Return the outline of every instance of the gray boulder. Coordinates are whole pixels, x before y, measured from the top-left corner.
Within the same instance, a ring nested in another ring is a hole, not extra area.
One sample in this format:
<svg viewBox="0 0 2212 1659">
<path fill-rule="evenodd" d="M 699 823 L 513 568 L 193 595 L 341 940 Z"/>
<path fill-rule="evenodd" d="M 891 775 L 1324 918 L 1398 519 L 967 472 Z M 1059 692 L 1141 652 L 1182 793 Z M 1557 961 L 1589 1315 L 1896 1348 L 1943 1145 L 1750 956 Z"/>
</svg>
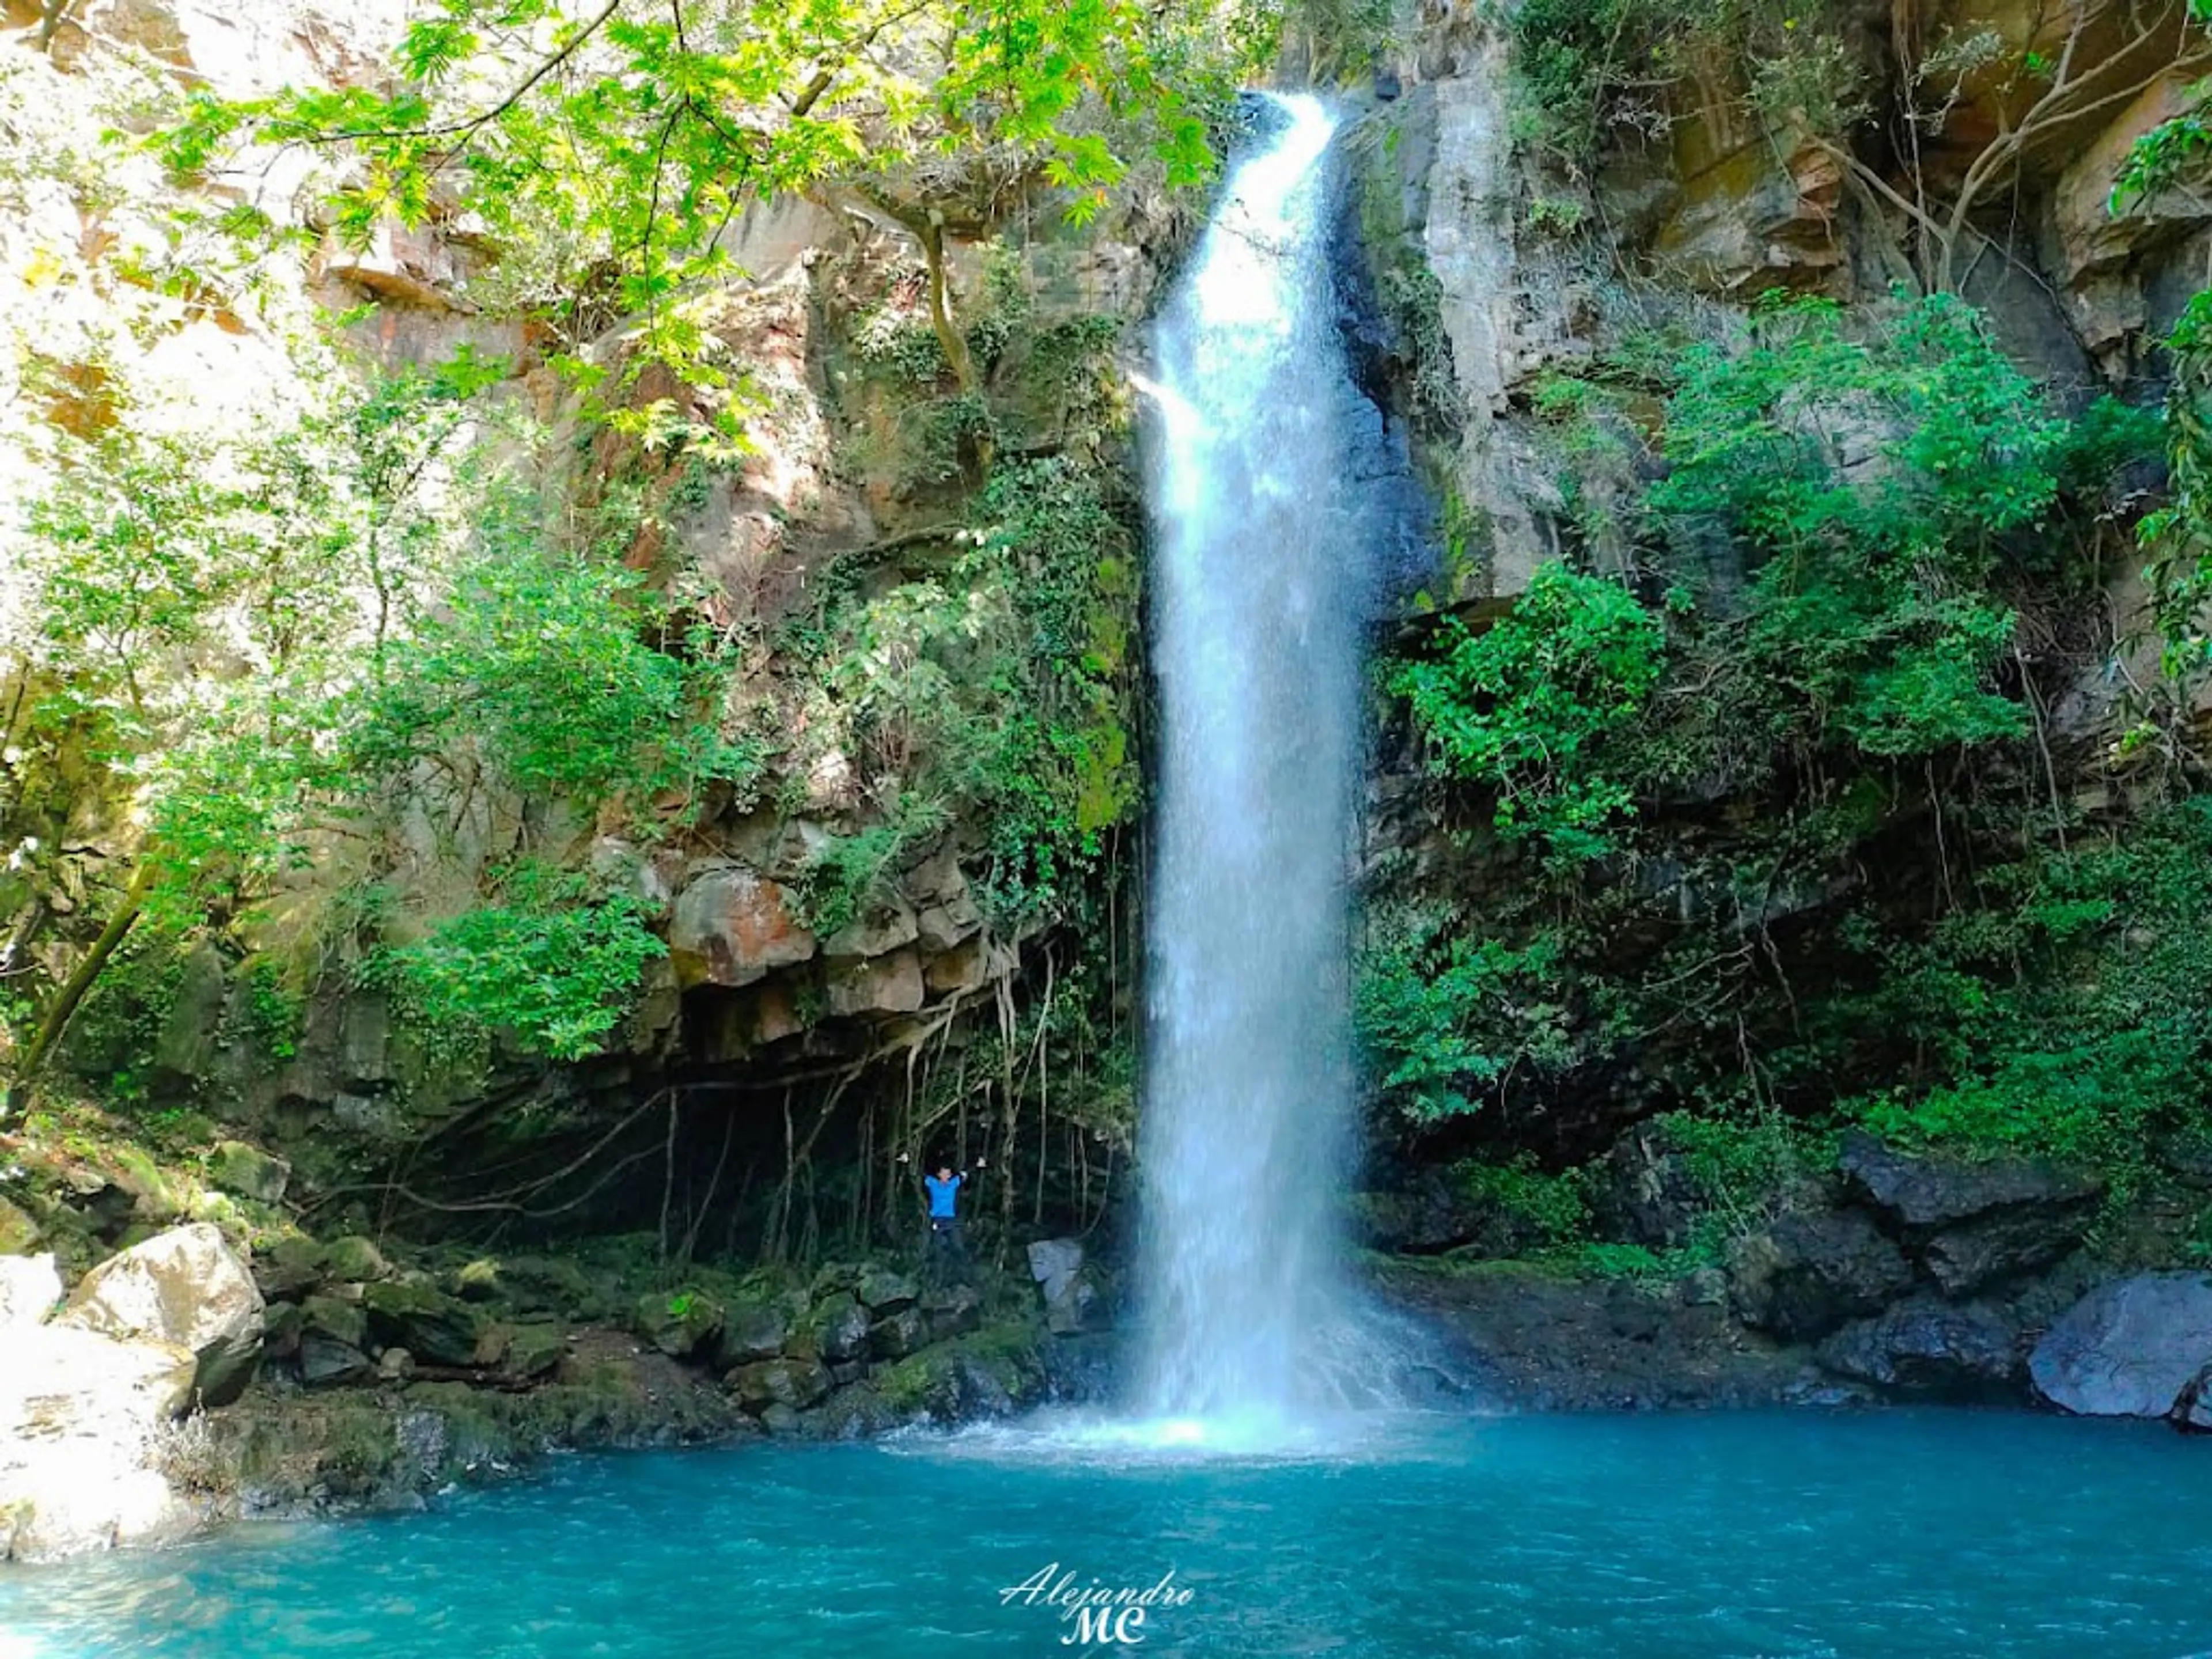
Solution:
<svg viewBox="0 0 2212 1659">
<path fill-rule="evenodd" d="M 827 1395 L 833 1383 L 827 1368 L 814 1361 L 775 1359 L 735 1369 L 726 1380 L 724 1384 L 746 1410 L 759 1413 L 779 1406 L 795 1412 L 812 1406 Z"/>
<path fill-rule="evenodd" d="M 2046 1266 L 2075 1248 L 2086 1231 L 2103 1188 L 2097 1182 L 2039 1161 L 2010 1158 L 1977 1162 L 1905 1154 L 1862 1131 L 1845 1136 L 1838 1164 L 1851 1194 L 1879 1211 L 1913 1248 L 1946 1295 L 1960 1297 Z"/>
<path fill-rule="evenodd" d="M 1856 1212 L 1797 1212 L 1783 1215 L 1765 1231 L 1739 1243 L 1730 1265 L 1731 1297 L 1744 1322 L 1792 1340 L 1817 1340 L 1853 1319 L 1875 1314 L 1908 1291 L 1914 1276 L 1900 1249 L 1865 1216 Z"/>
<path fill-rule="evenodd" d="M 1048 1328 L 1055 1334 L 1075 1334 L 1085 1328 L 1097 1299 L 1097 1291 L 1085 1271 L 1084 1250 L 1080 1242 L 1066 1239 L 1033 1242 L 1027 1247 L 1032 1276 L 1042 1289 Z"/>
<path fill-rule="evenodd" d="M 740 1303 L 729 1310 L 718 1341 L 714 1362 L 724 1372 L 750 1363 L 773 1358 L 783 1352 L 792 1322 L 787 1308 L 776 1303 Z"/>
<path fill-rule="evenodd" d="M 196 1358 L 194 1386 L 203 1404 L 217 1407 L 234 1400 L 246 1387 L 259 1357 L 264 1326 L 264 1303 L 252 1275 L 211 1224 L 199 1223 L 170 1229 L 102 1262 L 80 1280 L 58 1322 L 120 1340 L 158 1342 L 190 1351 Z"/>
<path fill-rule="evenodd" d="M 2183 1387 L 2167 1413 L 2168 1423 L 2185 1434 L 2212 1434 L 2212 1362 L 2209 1362 Z"/>
<path fill-rule="evenodd" d="M 869 1310 L 858 1302 L 848 1298 L 819 1311 L 815 1317 L 817 1342 L 822 1358 L 832 1363 L 842 1363 L 864 1356 L 868 1348 L 872 1321 Z"/>
<path fill-rule="evenodd" d="M 217 1143 L 208 1158 L 209 1179 L 222 1190 L 270 1204 L 281 1202 L 288 1188 L 291 1171 L 289 1163 L 242 1141 L 228 1140 Z"/>
<path fill-rule="evenodd" d="M 1955 1305 L 1923 1296 L 1891 1307 L 1875 1318 L 1856 1322 L 1827 1338 L 1817 1352 L 1820 1364 L 1831 1372 L 1900 1395 L 1960 1402 L 2018 1398 L 2021 1370 L 2020 1334 L 2012 1321 L 1996 1310 L 1982 1304 Z"/>
<path fill-rule="evenodd" d="M 2051 1327 L 2029 1356 L 2029 1370 L 2037 1395 L 2051 1404 L 2076 1415 L 2154 1418 L 2167 1417 L 2183 1392 L 2212 1358 L 2212 1273 L 2187 1271 L 2139 1274 L 2106 1283 L 2088 1293 Z"/>
<path fill-rule="evenodd" d="M 476 1307 L 447 1296 L 428 1284 L 389 1281 L 367 1285 L 362 1297 L 370 1342 L 380 1348 L 402 1347 L 430 1364 L 465 1368 L 476 1363 L 476 1348 L 484 1332 L 486 1320 Z"/>
</svg>

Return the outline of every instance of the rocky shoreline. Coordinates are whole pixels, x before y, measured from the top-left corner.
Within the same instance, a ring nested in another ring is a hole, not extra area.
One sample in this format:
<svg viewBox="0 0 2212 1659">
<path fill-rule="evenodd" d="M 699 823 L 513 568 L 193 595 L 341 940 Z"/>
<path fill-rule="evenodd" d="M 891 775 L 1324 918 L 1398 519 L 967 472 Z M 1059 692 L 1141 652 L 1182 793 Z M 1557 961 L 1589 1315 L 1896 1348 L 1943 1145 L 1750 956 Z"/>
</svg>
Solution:
<svg viewBox="0 0 2212 1659">
<path fill-rule="evenodd" d="M 74 1235 L 73 1286 L 52 1251 L 0 1255 L 0 1559 L 49 1559 L 119 1545 L 167 1543 L 231 1520 L 319 1517 L 422 1505 L 451 1487 L 520 1474 L 553 1451 L 721 1444 L 757 1437 L 842 1440 L 1112 1397 L 1118 1370 L 1110 1278 L 1071 1239 L 1030 1243 L 1024 1273 L 983 1269 L 969 1282 L 928 1285 L 893 1261 L 835 1262 L 810 1271 L 659 1263 L 648 1239 L 601 1239 L 506 1255 L 235 1224 L 276 1217 L 272 1176 L 240 1152 L 226 1176 L 247 1195 L 228 1226 L 168 1217 L 146 1195 L 112 1203 L 78 1170 L 65 1215 L 116 1231 L 124 1247 L 84 1267 L 87 1236 Z M 2165 1418 L 2184 1431 L 2212 1430 L 2212 1271 L 2122 1272 L 2087 1243 L 2100 1190 L 2063 1171 L 2025 1161 L 1966 1163 L 1911 1155 L 1857 1134 L 1844 1139 L 1832 1177 L 1734 1243 L 1724 1264 L 1663 1275 L 1610 1275 L 1468 1250 L 1367 1258 L 1375 1293 L 1431 1334 L 1441 1403 L 1483 1411 L 1599 1411 L 1936 1403 L 2035 1407 L 2091 1416 Z M 1663 1231 L 1667 1169 L 1662 1147 L 1636 1181 Z"/>
</svg>

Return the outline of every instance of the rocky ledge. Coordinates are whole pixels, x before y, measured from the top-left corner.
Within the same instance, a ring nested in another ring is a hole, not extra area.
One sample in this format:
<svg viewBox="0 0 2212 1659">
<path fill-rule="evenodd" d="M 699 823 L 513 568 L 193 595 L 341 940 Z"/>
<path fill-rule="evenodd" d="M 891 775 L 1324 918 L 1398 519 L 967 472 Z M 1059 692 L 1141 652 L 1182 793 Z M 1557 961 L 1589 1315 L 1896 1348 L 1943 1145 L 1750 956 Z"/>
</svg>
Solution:
<svg viewBox="0 0 2212 1659">
<path fill-rule="evenodd" d="M 833 1264 L 808 1277 L 697 1270 L 676 1291 L 607 1240 L 599 1253 L 439 1260 L 354 1236 L 321 1243 L 293 1235 L 248 1255 L 210 1224 L 195 1223 L 160 1231 L 94 1267 L 66 1296 L 53 1255 L 0 1256 L 0 1559 L 47 1559 L 123 1544 L 169 1541 L 219 1521 L 416 1506 L 456 1482 L 501 1477 L 555 1449 L 696 1444 L 765 1434 L 835 1439 L 997 1414 L 1097 1389 L 1104 1361 L 1085 1328 L 1097 1292 L 1078 1243 L 1055 1240 L 1031 1247 L 1030 1273 L 929 1287 L 890 1263 Z"/>
<path fill-rule="evenodd" d="M 1509 1409 L 1588 1409 L 1899 1402 L 2033 1405 L 2083 1415 L 2166 1418 L 2188 1431 L 2212 1431 L 2212 1271 L 2124 1272 L 2087 1242 L 2103 1194 L 2096 1182 L 2032 1159 L 1960 1160 L 1907 1153 L 1862 1133 L 1844 1136 L 1834 1170 L 1765 1224 L 1735 1240 L 1724 1258 L 1683 1272 L 1607 1278 L 1565 1265 L 1490 1258 L 1481 1244 L 1380 1261 L 1376 1277 L 1386 1297 L 1445 1331 L 1475 1392 Z M 1666 1147 L 1640 1146 L 1626 1207 L 1644 1206 L 1651 1237 L 1667 1236 L 1670 1174 Z"/>
</svg>

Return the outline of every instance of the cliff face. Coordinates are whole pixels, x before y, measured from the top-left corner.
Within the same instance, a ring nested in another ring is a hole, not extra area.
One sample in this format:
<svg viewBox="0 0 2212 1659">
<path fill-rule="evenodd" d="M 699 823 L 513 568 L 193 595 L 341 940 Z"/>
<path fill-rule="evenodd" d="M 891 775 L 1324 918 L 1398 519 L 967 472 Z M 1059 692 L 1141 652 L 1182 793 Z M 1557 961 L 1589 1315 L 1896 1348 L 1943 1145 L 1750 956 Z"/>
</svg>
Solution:
<svg viewBox="0 0 2212 1659">
<path fill-rule="evenodd" d="M 143 149 L 104 149 L 103 129 L 151 133 L 175 120 L 181 88 L 252 97 L 284 84 L 374 83 L 394 39 L 398 8 L 204 7 L 181 0 L 11 9 L 0 41 L 0 619 L 22 647 L 0 687 L 8 720 L 0 981 L 42 994 L 10 1004 L 16 1059 L 119 916 L 131 929 L 45 1074 L 116 1109 L 171 1163 L 258 1139 L 292 1166 L 261 1208 L 230 1208 L 142 1153 L 71 1143 L 72 1121 L 35 1129 L 36 1190 L 0 1207 L 0 1245 L 57 1247 L 78 1267 L 149 1228 L 202 1210 L 271 1246 L 300 1229 L 501 1244 L 640 1233 L 643 1253 L 593 1280 L 595 1321 L 640 1295 L 665 1310 L 703 1258 L 807 1261 L 903 1245 L 913 1203 L 903 1158 L 986 1152 L 1002 1172 L 987 1200 L 1006 1239 L 1119 1223 L 1135 1116 L 1143 519 L 1134 487 L 1125 331 L 1141 321 L 1201 205 L 1137 178 L 1079 228 L 1041 185 L 1010 188 L 932 263 L 916 226 L 878 202 L 823 191 L 755 205 L 726 234 L 732 274 L 685 300 L 684 323 L 715 375 L 686 381 L 651 362 L 609 287 L 544 298 L 527 247 L 498 246 L 455 202 L 349 240 L 323 222 L 328 179 L 292 152 L 256 155 L 251 175 L 174 172 Z M 2192 705 L 2154 693 L 2130 526 L 2156 484 L 2120 401 L 2155 401 L 2159 339 L 2212 260 L 2212 213 L 2173 190 L 2116 216 L 2119 168 L 2204 67 L 2179 9 L 1842 6 L 1804 17 L 1417 4 L 1356 49 L 1309 55 L 1355 65 L 1346 125 L 1347 325 L 1363 388 L 1387 411 L 1371 459 L 1394 574 L 1436 556 L 1377 623 L 1382 694 L 1365 831 L 1363 1018 L 1373 1049 L 1373 1242 L 1415 1255 L 1556 1255 L 1589 1244 L 1696 1287 L 1698 1319 L 1733 1333 L 1723 1259 L 1793 1207 L 1826 1212 L 1838 1103 L 1876 1117 L 1938 1093 L 1963 1120 L 2002 1085 L 2087 1122 L 2072 1152 L 2110 1152 L 2114 1124 L 2162 1151 L 2118 1248 L 2155 1256 L 2191 1225 L 2184 1067 L 2138 1119 L 2053 1081 L 2088 1062 L 2034 1050 L 2019 1030 L 2124 1036 L 2128 1012 L 2110 999 L 2084 1012 L 2061 989 L 2108 982 L 2112 963 L 2186 987 L 2193 900 L 2148 855 L 2086 896 L 2070 872 L 2017 899 L 2053 851 L 2121 846 L 2170 804 Z M 159 841 L 149 778 L 304 633 L 322 673 L 384 709 L 449 721 L 421 748 L 324 745 L 337 769 L 375 762 L 373 788 L 313 775 L 321 811 L 181 923 L 129 874 Z M 89 457 L 128 453 L 119 498 L 221 506 L 188 629 L 161 609 L 191 584 L 148 590 L 152 645 L 79 705 L 27 580 L 56 548 L 167 569 L 112 500 L 59 516 L 50 504 Z M 1807 562 L 1856 560 L 1838 581 L 1783 592 L 1765 525 L 1713 489 L 1679 507 L 1729 429 L 1722 394 L 1805 465 Z M 1912 470 L 1929 385 L 1985 423 L 2029 409 L 1959 469 L 2009 479 L 2033 451 L 2028 507 L 1984 534 Z M 1513 708 L 1538 734 L 1455 772 L 1409 671 L 1489 638 L 1501 658 L 1460 712 Z M 678 688 L 646 706 L 653 766 L 606 786 L 601 732 L 531 721 L 634 671 Z M 272 1300 L 436 1279 L 426 1326 L 473 1295 L 467 1261 L 362 1266 L 348 1249 Z M 472 651 L 558 636 L 585 599 L 614 619 L 591 650 L 462 690 L 437 677 Z M 301 524 L 341 560 L 294 618 L 270 602 L 267 561 Z M 530 611 L 501 538 L 574 554 L 601 584 Z M 1814 371 L 1764 331 L 1765 295 L 1836 303 Z M 525 997 L 484 995 L 613 962 L 567 1028 Z M 275 1363 L 304 1381 L 305 1335 L 346 1347 L 349 1382 L 380 1357 L 328 1306 Z M 416 629 L 398 690 L 347 672 Z M 498 1320 L 518 1328 L 579 1301 L 536 1282 Z M 1759 1310 L 1778 1248 L 1750 1251 L 1741 1291 Z M 2001 1051 L 2006 1076 L 1964 1079 L 1954 1049 Z M 851 1285 L 777 1286 L 843 1317 Z M 744 1362 L 813 1366 L 806 1334 Z M 1982 309 L 1911 312 L 1898 286 Z M 1723 380 L 1748 353 L 1778 390 Z M 2004 1012 L 1948 1048 L 1935 1027 Z M 131 763 L 103 745 L 131 708 Z"/>
</svg>

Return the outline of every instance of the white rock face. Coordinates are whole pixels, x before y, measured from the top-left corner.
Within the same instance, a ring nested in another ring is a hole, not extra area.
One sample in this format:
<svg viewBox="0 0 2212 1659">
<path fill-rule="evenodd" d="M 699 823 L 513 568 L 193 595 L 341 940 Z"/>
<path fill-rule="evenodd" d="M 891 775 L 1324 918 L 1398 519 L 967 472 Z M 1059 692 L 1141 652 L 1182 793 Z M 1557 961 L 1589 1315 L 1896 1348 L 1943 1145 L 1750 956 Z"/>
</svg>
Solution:
<svg viewBox="0 0 2212 1659">
<path fill-rule="evenodd" d="M 40 1324 L 61 1298 L 63 1288 L 52 1254 L 0 1256 L 0 1331 Z"/>
<path fill-rule="evenodd" d="M 157 1468 L 161 1441 L 191 1400 L 197 1361 L 191 1351 L 164 1343 L 123 1340 L 72 1327 L 20 1323 L 9 1326 L 0 1348 L 0 1559 L 46 1560 L 125 1544 L 168 1541 L 190 1533 L 201 1520 L 197 1507 L 174 1492 Z"/>
<path fill-rule="evenodd" d="M 171 1229 L 103 1262 L 82 1280 L 56 1322 L 124 1340 L 144 1340 L 180 1347 L 196 1357 L 194 1387 L 208 1406 L 234 1400 L 250 1379 L 264 1330 L 264 1301 L 251 1275 L 211 1224 L 199 1223 Z"/>
</svg>

